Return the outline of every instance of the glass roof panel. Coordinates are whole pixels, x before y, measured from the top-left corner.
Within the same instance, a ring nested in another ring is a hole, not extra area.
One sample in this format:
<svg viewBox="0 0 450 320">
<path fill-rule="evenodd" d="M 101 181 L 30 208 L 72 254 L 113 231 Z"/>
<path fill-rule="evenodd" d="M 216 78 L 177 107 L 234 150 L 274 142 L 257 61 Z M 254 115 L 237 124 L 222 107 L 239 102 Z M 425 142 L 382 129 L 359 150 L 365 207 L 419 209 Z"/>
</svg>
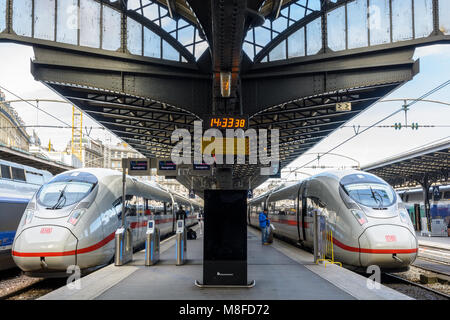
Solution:
<svg viewBox="0 0 450 320">
<path fill-rule="evenodd" d="M 135 11 L 159 26 L 182 44 L 186 48 L 191 52 L 196 52 L 195 47 L 200 47 L 200 43 L 203 43 L 201 47 L 208 46 L 207 41 L 203 40 L 195 36 L 199 28 L 182 18 L 175 19 L 169 16 L 169 11 L 163 6 L 156 1 L 150 0 L 129 0 L 127 8 Z M 177 51 L 171 46 L 167 48 L 170 60 L 180 60 L 175 58 L 175 54 L 171 51 L 173 50 Z M 166 55 L 163 48 L 163 60 Z M 170 46 L 166 42 L 163 47 Z M 196 43 L 194 46 L 194 37 Z M 193 54 L 196 56 L 199 54 Z"/>
</svg>

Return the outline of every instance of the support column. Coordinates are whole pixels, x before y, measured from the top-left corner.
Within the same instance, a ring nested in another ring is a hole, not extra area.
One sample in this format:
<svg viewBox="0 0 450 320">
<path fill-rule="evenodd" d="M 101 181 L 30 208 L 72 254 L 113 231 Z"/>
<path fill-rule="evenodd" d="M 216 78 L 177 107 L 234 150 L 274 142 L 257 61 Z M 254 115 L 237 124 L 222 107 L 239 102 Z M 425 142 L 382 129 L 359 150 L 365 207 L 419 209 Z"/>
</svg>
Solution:
<svg viewBox="0 0 450 320">
<path fill-rule="evenodd" d="M 424 174 L 421 183 L 420 183 L 423 189 L 423 195 L 424 203 L 425 213 L 427 220 L 427 231 L 431 232 L 431 225 L 430 208 L 429 189 L 431 185 L 431 182 L 429 181 L 428 174 Z"/>
</svg>

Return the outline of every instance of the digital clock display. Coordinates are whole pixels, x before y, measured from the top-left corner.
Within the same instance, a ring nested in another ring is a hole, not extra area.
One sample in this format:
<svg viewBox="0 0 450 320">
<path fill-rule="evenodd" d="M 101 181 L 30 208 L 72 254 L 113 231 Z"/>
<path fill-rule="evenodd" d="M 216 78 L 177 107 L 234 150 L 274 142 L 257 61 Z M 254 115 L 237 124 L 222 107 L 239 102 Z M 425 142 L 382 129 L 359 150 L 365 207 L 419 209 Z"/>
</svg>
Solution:
<svg viewBox="0 0 450 320">
<path fill-rule="evenodd" d="M 248 126 L 248 117 L 242 116 L 211 116 L 207 119 L 207 123 L 206 123 L 209 128 L 226 129 L 246 129 Z"/>
</svg>

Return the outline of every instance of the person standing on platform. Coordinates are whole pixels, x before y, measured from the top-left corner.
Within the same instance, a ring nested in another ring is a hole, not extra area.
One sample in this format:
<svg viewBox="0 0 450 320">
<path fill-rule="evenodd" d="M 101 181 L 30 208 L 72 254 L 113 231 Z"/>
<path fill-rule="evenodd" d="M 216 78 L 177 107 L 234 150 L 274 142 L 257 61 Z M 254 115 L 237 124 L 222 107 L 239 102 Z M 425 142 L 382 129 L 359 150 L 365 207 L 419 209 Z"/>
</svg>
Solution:
<svg viewBox="0 0 450 320">
<path fill-rule="evenodd" d="M 183 206 L 180 206 L 179 210 L 176 213 L 176 218 L 177 222 L 179 220 L 183 220 L 185 225 L 186 213 L 186 212 L 183 208 Z"/>
<path fill-rule="evenodd" d="M 201 211 L 199 211 L 197 215 L 198 222 L 199 226 L 199 233 L 202 234 L 203 234 L 203 220 L 204 220 L 203 216 L 203 212 Z"/>
<path fill-rule="evenodd" d="M 270 221 L 268 217 L 268 214 L 267 209 L 264 209 L 259 215 L 259 222 L 261 230 L 262 236 L 262 244 L 264 245 L 268 245 L 271 243 L 268 243 L 268 238 L 270 230 Z"/>
</svg>

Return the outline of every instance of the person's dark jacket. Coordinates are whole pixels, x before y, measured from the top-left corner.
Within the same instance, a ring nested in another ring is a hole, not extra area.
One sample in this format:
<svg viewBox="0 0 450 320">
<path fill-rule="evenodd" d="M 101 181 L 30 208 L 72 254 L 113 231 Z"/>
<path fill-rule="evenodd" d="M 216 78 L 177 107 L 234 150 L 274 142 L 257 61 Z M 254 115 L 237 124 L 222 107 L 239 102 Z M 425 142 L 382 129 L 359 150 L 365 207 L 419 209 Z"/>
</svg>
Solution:
<svg viewBox="0 0 450 320">
<path fill-rule="evenodd" d="M 185 220 L 186 216 L 186 214 L 185 210 L 181 209 L 177 211 L 176 214 L 176 220 Z"/>
</svg>

